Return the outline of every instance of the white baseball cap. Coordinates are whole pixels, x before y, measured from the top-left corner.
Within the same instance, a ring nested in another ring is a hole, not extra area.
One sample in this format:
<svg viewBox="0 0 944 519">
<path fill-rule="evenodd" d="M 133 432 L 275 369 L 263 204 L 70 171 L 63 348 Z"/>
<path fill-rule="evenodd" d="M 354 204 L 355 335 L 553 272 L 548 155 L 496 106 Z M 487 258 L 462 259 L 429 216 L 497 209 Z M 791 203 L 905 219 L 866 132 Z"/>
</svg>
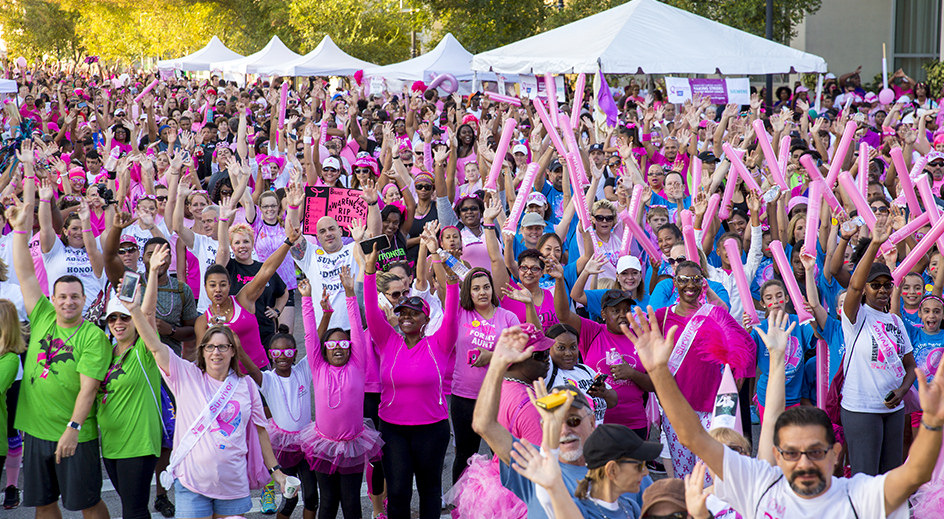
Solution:
<svg viewBox="0 0 944 519">
<path fill-rule="evenodd" d="M 341 164 L 338 158 L 332 156 L 325 159 L 322 163 L 322 168 L 333 168 L 339 171 L 341 170 Z"/>
<path fill-rule="evenodd" d="M 523 154 L 527 155 L 528 149 L 524 144 L 520 144 L 520 143 L 515 145 L 512 149 L 512 154 L 522 153 Z"/>
<path fill-rule="evenodd" d="M 641 272 L 642 270 L 642 266 L 640 260 L 636 257 L 631 255 L 627 255 L 619 258 L 616 269 L 617 273 L 622 273 L 628 269 L 634 269 Z"/>
<path fill-rule="evenodd" d="M 546 227 L 546 222 L 539 214 L 531 212 L 533 213 L 527 213 L 521 220 L 520 225 L 522 228 L 526 227 L 535 226 L 539 226 Z"/>
<path fill-rule="evenodd" d="M 547 206 L 547 199 L 542 193 L 538 192 L 533 192 L 528 195 L 526 202 L 526 206 L 533 205 Z"/>
</svg>

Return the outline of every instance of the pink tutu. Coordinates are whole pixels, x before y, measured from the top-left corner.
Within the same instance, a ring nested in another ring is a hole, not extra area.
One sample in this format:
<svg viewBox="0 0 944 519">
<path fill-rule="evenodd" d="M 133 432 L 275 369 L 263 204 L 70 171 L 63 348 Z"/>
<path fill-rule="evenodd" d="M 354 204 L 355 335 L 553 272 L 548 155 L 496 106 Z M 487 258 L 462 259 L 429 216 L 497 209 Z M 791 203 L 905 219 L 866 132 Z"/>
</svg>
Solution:
<svg viewBox="0 0 944 519">
<path fill-rule="evenodd" d="M 358 436 L 348 440 L 333 440 L 323 435 L 314 425 L 305 428 L 299 434 L 301 448 L 312 470 L 325 474 L 331 474 L 337 472 L 343 474 L 355 474 L 363 471 L 366 465 L 380 459 L 383 442 L 379 433 L 374 429 L 371 421 L 367 418 L 364 422 L 364 428 Z"/>
<path fill-rule="evenodd" d="M 454 519 L 473 517 L 487 517 L 491 519 L 522 519 L 528 516 L 526 504 L 500 483 L 499 462 L 497 456 L 491 459 L 476 453 L 469 459 L 468 466 L 454 486 L 444 494 L 444 501 L 455 506 L 451 513 Z"/>
<path fill-rule="evenodd" d="M 286 467 L 293 467 L 302 461 L 304 458 L 300 441 L 300 437 L 303 431 L 288 431 L 281 428 L 275 424 L 273 419 L 270 418 L 266 427 L 272 448 L 277 458 L 279 465 Z"/>
</svg>

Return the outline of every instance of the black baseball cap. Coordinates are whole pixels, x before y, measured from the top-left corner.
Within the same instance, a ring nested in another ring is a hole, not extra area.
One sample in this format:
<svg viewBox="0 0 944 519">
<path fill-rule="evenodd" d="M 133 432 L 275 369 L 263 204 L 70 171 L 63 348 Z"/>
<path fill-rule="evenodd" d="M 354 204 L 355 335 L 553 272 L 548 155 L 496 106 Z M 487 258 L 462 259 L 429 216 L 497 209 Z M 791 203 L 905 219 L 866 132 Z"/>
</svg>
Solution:
<svg viewBox="0 0 944 519">
<path fill-rule="evenodd" d="M 604 466 L 607 462 L 622 459 L 630 459 L 642 461 L 651 461 L 657 459 L 662 452 L 662 443 L 645 441 L 628 427 L 620 424 L 603 424 L 596 427 L 584 444 L 583 452 L 588 470 Z"/>
<path fill-rule="evenodd" d="M 548 170 L 553 171 L 560 169 L 564 169 L 562 163 L 557 159 L 553 159 L 555 160 L 552 160 L 548 167 Z"/>
<path fill-rule="evenodd" d="M 603 144 L 601 143 L 593 143 L 589 148 L 589 152 L 598 151 L 604 152 L 603 151 Z"/>
<path fill-rule="evenodd" d="M 714 155 L 712 151 L 705 151 L 698 154 L 697 157 L 704 163 L 717 163 L 721 161 Z"/>
<path fill-rule="evenodd" d="M 572 404 L 572 408 L 586 409 L 592 413 L 593 412 L 593 408 L 585 394 L 580 389 L 573 385 L 567 384 L 562 384 L 552 388 L 552 390 L 565 391 L 572 391 L 575 395 Z"/>
<path fill-rule="evenodd" d="M 615 306 L 624 301 L 628 301 L 631 303 L 635 303 L 635 302 L 630 293 L 631 292 L 614 289 L 612 290 L 608 290 L 603 296 L 601 302 L 601 308 L 606 308 L 611 306 Z"/>
<path fill-rule="evenodd" d="M 891 272 L 889 268 L 886 264 L 882 263 L 873 263 L 871 266 L 868 277 L 866 283 L 871 282 L 880 277 L 885 277 L 892 278 Z"/>
</svg>

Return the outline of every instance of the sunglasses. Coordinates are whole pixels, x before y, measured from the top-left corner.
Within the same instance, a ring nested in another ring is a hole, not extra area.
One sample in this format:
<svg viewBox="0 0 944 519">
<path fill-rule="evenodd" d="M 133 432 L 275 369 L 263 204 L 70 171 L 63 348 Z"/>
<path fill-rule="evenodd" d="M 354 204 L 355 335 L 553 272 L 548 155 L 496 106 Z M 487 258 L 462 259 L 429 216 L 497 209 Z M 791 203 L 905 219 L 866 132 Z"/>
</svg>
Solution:
<svg viewBox="0 0 944 519">
<path fill-rule="evenodd" d="M 355 167 L 354 172 L 358 174 L 371 174 L 374 172 L 369 168 L 356 168 Z"/>
<path fill-rule="evenodd" d="M 647 514 L 643 516 L 646 519 L 687 519 L 690 515 L 686 512 L 675 512 L 675 513 L 664 515 L 657 515 Z"/>
<path fill-rule="evenodd" d="M 883 205 L 881 206 L 873 207 L 871 208 L 874 213 L 879 214 L 886 214 L 890 212 L 889 208 Z"/>
<path fill-rule="evenodd" d="M 432 191 L 434 187 L 432 184 L 415 184 L 415 189 L 418 191 Z"/>
<path fill-rule="evenodd" d="M 278 209 L 279 206 L 274 204 L 268 204 L 260 206 L 261 209 Z"/>
<path fill-rule="evenodd" d="M 675 258 L 667 258 L 666 261 L 669 265 L 674 265 L 679 264 L 687 260 L 687 258 L 685 257 L 677 257 Z"/>
<path fill-rule="evenodd" d="M 229 351 L 232 347 L 232 345 L 226 344 L 206 344 L 203 350 L 213 352 L 211 351 L 224 352 Z"/>
<path fill-rule="evenodd" d="M 629 464 L 637 466 L 637 470 L 642 471 L 645 467 L 645 463 L 646 462 L 632 459 L 622 459 L 620 460 L 614 460 L 619 464 Z"/>
<path fill-rule="evenodd" d="M 891 290 L 894 286 L 892 281 L 887 281 L 883 283 L 877 282 L 870 282 L 869 285 L 873 290 L 878 290 L 882 289 Z"/>
<path fill-rule="evenodd" d="M 131 316 L 123 314 L 112 314 L 107 317 L 107 323 L 111 324 L 117 321 L 125 322 L 129 322 L 133 319 Z"/>
<path fill-rule="evenodd" d="M 120 255 L 130 254 L 136 252 L 140 249 L 136 246 L 132 246 L 130 247 L 126 247 L 117 249 L 117 253 Z"/>
<path fill-rule="evenodd" d="M 573 428 L 579 427 L 585 418 L 581 416 L 577 415 L 571 415 L 566 418 L 565 423 L 568 427 Z"/>
<path fill-rule="evenodd" d="M 614 215 L 594 215 L 594 219 L 599 222 L 611 222 L 615 220 L 616 216 Z"/>
<path fill-rule="evenodd" d="M 291 359 L 296 356 L 296 349 L 274 349 L 269 351 L 273 359 L 283 357 Z"/>
<path fill-rule="evenodd" d="M 322 167 L 323 171 L 328 172 L 335 172 L 340 171 L 336 168 L 330 167 Z"/>
<path fill-rule="evenodd" d="M 801 456 L 806 455 L 809 460 L 814 461 L 821 461 L 826 457 L 829 451 L 828 449 L 813 449 L 806 451 L 802 451 L 784 450 L 777 447 L 777 449 L 780 454 L 786 461 L 795 462 L 800 460 Z"/>
<path fill-rule="evenodd" d="M 168 196 L 164 195 L 159 195 L 155 197 L 155 200 L 159 202 L 166 202 L 168 198 Z"/>
<path fill-rule="evenodd" d="M 543 351 L 535 352 L 531 354 L 531 359 L 536 361 L 543 362 L 547 362 L 550 358 L 550 353 L 548 349 Z"/>
<path fill-rule="evenodd" d="M 351 341 L 347 340 L 340 340 L 338 341 L 326 341 L 324 344 L 327 349 L 331 350 L 340 348 L 341 349 L 349 349 L 351 345 Z"/>
<path fill-rule="evenodd" d="M 391 298 L 395 300 L 399 300 L 406 292 L 407 291 L 393 291 L 386 294 L 389 298 Z"/>
<path fill-rule="evenodd" d="M 460 213 L 472 212 L 479 211 L 479 207 L 476 205 L 467 205 L 460 208 Z"/>
<path fill-rule="evenodd" d="M 696 284 L 701 284 L 704 279 L 704 277 L 700 275 L 690 276 L 677 275 L 675 278 L 676 282 L 681 285 Z"/>
</svg>

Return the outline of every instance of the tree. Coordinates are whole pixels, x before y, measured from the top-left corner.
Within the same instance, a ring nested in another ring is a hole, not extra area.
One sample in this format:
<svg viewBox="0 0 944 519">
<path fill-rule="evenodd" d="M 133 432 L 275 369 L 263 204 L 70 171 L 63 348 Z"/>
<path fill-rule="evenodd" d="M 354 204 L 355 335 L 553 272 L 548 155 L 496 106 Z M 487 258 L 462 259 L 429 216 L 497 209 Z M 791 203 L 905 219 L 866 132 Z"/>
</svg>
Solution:
<svg viewBox="0 0 944 519">
<path fill-rule="evenodd" d="M 83 50 L 81 42 L 76 30 L 76 23 L 79 17 L 75 13 L 61 9 L 57 3 L 43 0 L 0 0 L 0 24 L 4 29 L 4 36 L 10 56 L 23 56 L 32 60 L 42 60 L 44 56 L 50 56 L 56 59 L 78 59 Z"/>
<path fill-rule="evenodd" d="M 451 32 L 470 52 L 477 53 L 518 41 L 541 31 L 546 18 L 555 8 L 549 7 L 544 0 L 426 0 L 434 16 L 436 23 L 436 40 L 447 32 Z"/>
</svg>

